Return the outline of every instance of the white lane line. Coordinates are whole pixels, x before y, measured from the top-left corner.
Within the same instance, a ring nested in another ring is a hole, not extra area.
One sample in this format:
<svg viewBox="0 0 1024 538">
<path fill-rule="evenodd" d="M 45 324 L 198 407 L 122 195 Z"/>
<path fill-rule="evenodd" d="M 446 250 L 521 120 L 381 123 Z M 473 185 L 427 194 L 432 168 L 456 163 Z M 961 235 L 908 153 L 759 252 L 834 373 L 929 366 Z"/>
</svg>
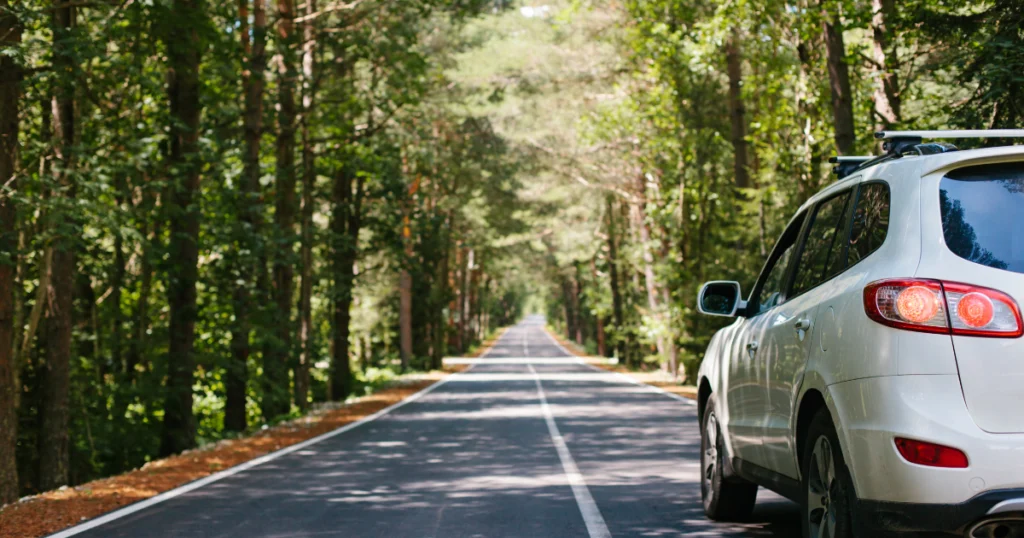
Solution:
<svg viewBox="0 0 1024 538">
<path fill-rule="evenodd" d="M 470 368 L 460 373 L 452 374 L 405 399 L 364 418 L 313 438 L 268 454 L 160 494 L 51 535 L 47 538 L 67 538 L 135 513 L 197 489 L 240 473 L 252 468 L 349 431 L 383 416 L 406 405 L 414 402 L 474 367 Z"/>
<path fill-rule="evenodd" d="M 443 365 L 497 364 L 555 364 L 574 365 L 579 363 L 579 359 L 568 357 L 500 357 L 488 358 L 480 357 L 476 358 L 470 357 L 447 357 L 443 359 Z"/>
<path fill-rule="evenodd" d="M 541 380 L 533 366 L 529 365 L 529 370 L 533 375 L 545 420 L 551 437 L 585 523 L 590 538 L 612 538 L 604 519 L 591 494 L 558 428 L 542 387 Z"/>
<path fill-rule="evenodd" d="M 683 402 L 688 405 L 697 406 L 696 401 L 665 390 L 655 386 L 646 384 L 619 372 L 612 372 L 598 367 L 588 363 L 581 358 L 576 358 L 578 363 L 586 366 L 596 371 L 602 372 L 616 376 L 629 383 L 644 388 L 648 391 L 654 393 L 658 393 L 673 399 Z M 547 330 L 543 330 L 544 333 L 552 342 L 556 346 L 565 354 L 574 357 L 576 356 L 569 351 L 556 340 Z"/>
</svg>

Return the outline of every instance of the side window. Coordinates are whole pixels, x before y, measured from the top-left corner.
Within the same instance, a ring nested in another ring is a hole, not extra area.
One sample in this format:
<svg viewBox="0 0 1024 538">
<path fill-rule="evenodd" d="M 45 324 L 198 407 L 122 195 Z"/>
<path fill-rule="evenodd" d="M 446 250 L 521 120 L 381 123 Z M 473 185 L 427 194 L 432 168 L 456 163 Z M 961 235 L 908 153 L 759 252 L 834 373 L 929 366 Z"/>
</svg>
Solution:
<svg viewBox="0 0 1024 538">
<path fill-rule="evenodd" d="M 789 245 L 778 259 L 768 274 L 763 285 L 759 300 L 759 313 L 766 311 L 781 303 L 783 298 L 785 274 L 786 274 L 795 244 Z"/>
<path fill-rule="evenodd" d="M 774 248 L 755 289 L 756 297 L 752 297 L 752 307 L 757 309 L 751 314 L 756 315 L 782 303 L 785 296 L 786 277 L 795 246 L 805 219 L 802 214 L 792 221 L 782 235 Z"/>
<path fill-rule="evenodd" d="M 852 266 L 868 256 L 880 247 L 886 238 L 889 225 L 890 211 L 890 193 L 887 185 L 880 183 L 869 183 L 861 187 L 853 216 L 849 245 L 847 266 Z"/>
<path fill-rule="evenodd" d="M 844 246 L 845 239 L 848 235 L 848 204 L 851 197 L 850 192 L 845 192 L 820 203 L 813 216 L 796 269 L 791 296 L 797 296 L 815 287 L 845 269 Z"/>
</svg>

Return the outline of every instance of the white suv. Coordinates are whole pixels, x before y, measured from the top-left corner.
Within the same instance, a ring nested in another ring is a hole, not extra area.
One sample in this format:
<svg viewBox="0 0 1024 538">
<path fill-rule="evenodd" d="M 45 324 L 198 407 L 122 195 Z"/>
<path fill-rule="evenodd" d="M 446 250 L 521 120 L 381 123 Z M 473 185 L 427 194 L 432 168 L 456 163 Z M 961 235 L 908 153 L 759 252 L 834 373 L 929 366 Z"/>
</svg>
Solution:
<svg viewBox="0 0 1024 538">
<path fill-rule="evenodd" d="M 702 428 L 702 495 L 706 514 L 713 519 L 740 519 L 750 514 L 759 484 L 801 503 L 804 537 L 953 536 L 1000 538 L 1024 536 L 1024 327 L 1018 302 L 1024 300 L 1024 147 L 1016 146 L 960 151 L 946 144 L 921 144 L 923 138 L 1024 136 L 1024 131 L 930 132 L 878 133 L 886 142 L 886 154 L 866 162 L 844 160 L 839 163 L 840 180 L 819 192 L 800 208 L 777 242 L 746 302 L 736 282 L 710 282 L 702 288 L 697 304 L 702 313 L 737 318 L 712 338 L 699 373 L 699 417 Z"/>
</svg>

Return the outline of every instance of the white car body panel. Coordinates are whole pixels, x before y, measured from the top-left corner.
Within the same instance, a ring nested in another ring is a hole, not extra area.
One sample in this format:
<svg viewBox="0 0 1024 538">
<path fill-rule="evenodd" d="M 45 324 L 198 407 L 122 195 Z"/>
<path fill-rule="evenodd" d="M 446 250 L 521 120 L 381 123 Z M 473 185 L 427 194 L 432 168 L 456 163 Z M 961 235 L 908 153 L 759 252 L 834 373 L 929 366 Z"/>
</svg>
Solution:
<svg viewBox="0 0 1024 538">
<path fill-rule="evenodd" d="M 762 314 L 768 321 L 766 329 L 761 338 L 768 345 L 763 345 L 759 352 L 759 358 L 767 372 L 768 408 L 762 444 L 766 467 L 792 478 L 799 477 L 794 439 L 791 433 L 791 418 L 795 413 L 796 393 L 801 384 L 812 346 L 817 325 L 816 319 L 822 296 L 828 295 L 833 283 L 828 282 L 792 300 L 773 308 Z M 810 323 L 809 329 L 800 331 L 797 327 L 798 322 Z"/>
<path fill-rule="evenodd" d="M 994 433 L 1024 433 L 1024 377 L 1024 339 L 981 338 L 954 336 L 952 340 L 966 404 L 974 420 L 981 429 Z M 1024 275 L 981 265 L 959 257 L 946 247 L 927 250 L 917 276 L 992 287 L 1013 297 L 1019 305 L 1024 303 Z M 923 233 L 924 240 L 945 245 L 939 207 L 938 185 L 943 175 L 941 171 L 930 175 L 922 180 L 922 205 L 927 207 Z M 1019 229 L 1005 231 L 1012 235 L 1024 251 L 1024 219 Z M 982 191 L 977 194 L 983 197 L 988 193 Z"/>
<path fill-rule="evenodd" d="M 890 190 L 890 219 L 887 237 L 880 249 L 820 286 L 750 319 L 740 319 L 714 335 L 697 378 L 707 382 L 714 396 L 728 454 L 798 480 L 797 414 L 804 396 L 813 390 L 823 395 L 837 429 L 858 498 L 903 503 L 962 503 L 982 493 L 1007 488 L 1024 488 L 1024 338 L 981 338 L 906 331 L 885 326 L 868 319 L 862 302 L 865 285 L 883 278 L 924 278 L 967 283 L 1000 290 L 1024 305 L 1024 274 L 988 267 L 960 258 L 945 245 L 940 214 L 938 184 L 949 169 L 985 163 L 1024 160 L 1024 147 L 1003 147 L 893 160 L 831 185 L 810 199 L 801 211 L 842 190 L 875 180 L 887 183 Z M 969 457 L 968 469 L 949 469 L 915 465 L 902 458 L 892 441 L 898 436 L 960 448 Z M 791 325 L 799 318 L 810 318 L 813 324 L 801 340 Z M 760 341 L 757 355 L 751 358 L 744 347 L 750 338 Z M 1024 250 L 1024 225 L 1019 234 Z"/>
</svg>

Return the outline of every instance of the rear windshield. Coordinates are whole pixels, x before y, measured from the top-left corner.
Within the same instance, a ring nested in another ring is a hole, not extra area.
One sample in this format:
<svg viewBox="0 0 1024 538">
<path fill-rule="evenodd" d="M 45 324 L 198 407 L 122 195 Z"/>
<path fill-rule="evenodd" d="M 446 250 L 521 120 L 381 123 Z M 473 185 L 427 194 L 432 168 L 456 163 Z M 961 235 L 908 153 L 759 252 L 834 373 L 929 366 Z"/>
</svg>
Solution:
<svg viewBox="0 0 1024 538">
<path fill-rule="evenodd" d="M 969 167 L 952 171 L 940 181 L 940 199 L 943 229 L 946 243 L 952 252 L 965 259 L 986 266 L 1024 274 L 1024 162 Z"/>
</svg>

